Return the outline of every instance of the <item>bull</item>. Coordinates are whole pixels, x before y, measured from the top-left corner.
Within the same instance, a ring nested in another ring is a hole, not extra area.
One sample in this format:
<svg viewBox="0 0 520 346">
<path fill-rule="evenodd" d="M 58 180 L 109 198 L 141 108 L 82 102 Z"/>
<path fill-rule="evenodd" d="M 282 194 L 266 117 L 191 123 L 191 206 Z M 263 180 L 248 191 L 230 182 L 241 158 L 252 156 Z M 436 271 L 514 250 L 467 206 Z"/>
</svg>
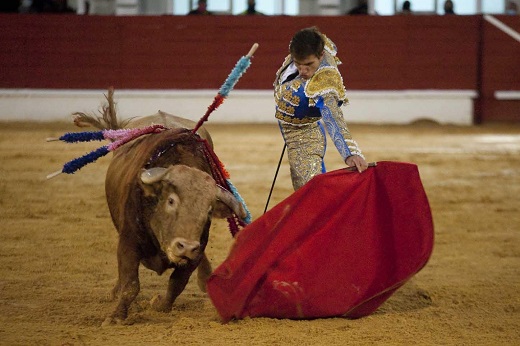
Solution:
<svg viewBox="0 0 520 346">
<path fill-rule="evenodd" d="M 169 129 L 156 134 L 143 136 L 122 146 L 115 151 L 107 171 L 105 185 L 106 198 L 112 220 L 119 235 L 117 250 L 118 278 L 110 296 L 113 301 L 118 297 L 117 307 L 102 324 L 122 323 L 127 317 L 129 307 L 140 291 L 139 268 L 141 264 L 160 275 L 168 269 L 172 269 L 165 296 L 159 296 L 152 300 L 152 309 L 169 313 L 175 300 L 185 288 L 192 274 L 197 268 L 198 286 L 205 293 L 205 283 L 212 270 L 211 265 L 205 253 L 212 218 L 227 218 L 234 214 L 242 219 L 246 217 L 246 210 L 233 194 L 217 184 L 212 176 L 210 164 L 203 152 L 201 137 L 213 148 L 211 137 L 203 126 L 198 130 L 199 138 L 190 131 L 196 124 L 189 120 L 162 112 L 149 116 L 133 119 L 123 124 L 118 122 L 113 105 L 112 96 L 109 92 L 108 100 L 110 107 L 105 107 L 104 119 L 76 112 L 75 124 L 82 126 L 86 123 L 101 128 L 136 128 L 160 124 Z"/>
</svg>

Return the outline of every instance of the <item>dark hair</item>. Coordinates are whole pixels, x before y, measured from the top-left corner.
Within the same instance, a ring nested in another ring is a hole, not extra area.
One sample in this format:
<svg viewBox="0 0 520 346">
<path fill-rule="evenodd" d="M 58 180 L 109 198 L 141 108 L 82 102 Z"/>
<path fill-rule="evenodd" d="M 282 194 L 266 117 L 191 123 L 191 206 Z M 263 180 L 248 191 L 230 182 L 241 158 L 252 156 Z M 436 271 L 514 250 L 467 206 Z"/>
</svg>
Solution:
<svg viewBox="0 0 520 346">
<path fill-rule="evenodd" d="M 309 27 L 311 28 L 306 28 L 299 31 L 294 35 L 290 43 L 289 48 L 290 53 L 292 57 L 299 60 L 303 60 L 309 56 L 314 55 L 320 57 L 323 52 L 324 48 L 324 41 L 322 35 L 317 27 Z"/>
</svg>

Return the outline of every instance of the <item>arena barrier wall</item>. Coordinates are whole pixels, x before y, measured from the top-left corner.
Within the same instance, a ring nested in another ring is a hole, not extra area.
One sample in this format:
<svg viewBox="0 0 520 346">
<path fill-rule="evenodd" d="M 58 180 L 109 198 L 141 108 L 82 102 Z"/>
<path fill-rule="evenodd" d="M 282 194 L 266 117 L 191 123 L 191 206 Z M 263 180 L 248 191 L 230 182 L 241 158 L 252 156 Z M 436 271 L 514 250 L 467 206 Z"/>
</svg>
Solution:
<svg viewBox="0 0 520 346">
<path fill-rule="evenodd" d="M 520 102 L 509 97 L 520 89 L 519 68 L 520 45 L 501 30 L 480 16 L 361 16 L 307 17 L 268 16 L 259 18 L 236 16 L 191 17 L 185 16 L 131 16 L 25 15 L 2 14 L 0 18 L 0 57 L 3 67 L 0 71 L 0 120 L 64 120 L 74 111 L 95 111 L 104 100 L 103 95 L 108 87 L 113 86 L 121 115 L 125 117 L 148 114 L 161 110 L 195 119 L 200 118 L 236 62 L 257 41 L 260 45 L 249 69 L 226 101 L 212 117 L 214 122 L 273 122 L 272 81 L 285 54 L 292 34 L 300 28 L 316 25 L 336 42 L 343 63 L 340 67 L 351 104 L 343 110 L 349 121 L 371 123 L 404 123 L 427 118 L 444 123 L 468 124 L 486 121 L 520 121 Z M 520 19 L 498 16 L 499 20 L 515 30 L 520 29 Z"/>
<path fill-rule="evenodd" d="M 473 99 L 477 94 L 473 91 L 442 91 L 404 90 L 402 91 L 349 91 L 349 105 L 342 108 L 345 116 L 350 122 L 361 123 L 404 124 L 426 119 L 445 124 L 467 125 L 472 123 L 473 113 Z M 71 121 L 70 114 L 75 111 L 88 112 L 97 112 L 105 102 L 104 95 L 107 90 L 20 90 L 2 89 L 0 93 L 0 120 L 28 120 L 37 121 L 56 120 Z M 159 110 L 178 115 L 197 121 L 203 115 L 216 94 L 215 90 L 127 90 L 116 90 L 115 97 L 119 115 L 124 118 L 153 114 Z M 211 115 L 211 121 L 221 123 L 275 123 L 273 91 L 261 90 L 235 90 L 218 110 Z"/>
</svg>

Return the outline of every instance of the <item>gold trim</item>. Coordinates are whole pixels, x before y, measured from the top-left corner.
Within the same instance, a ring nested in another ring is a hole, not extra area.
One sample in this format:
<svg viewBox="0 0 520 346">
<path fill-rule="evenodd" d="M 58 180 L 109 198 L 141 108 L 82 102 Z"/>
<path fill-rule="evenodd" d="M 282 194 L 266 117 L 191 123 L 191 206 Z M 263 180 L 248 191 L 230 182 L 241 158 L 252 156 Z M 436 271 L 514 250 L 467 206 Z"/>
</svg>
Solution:
<svg viewBox="0 0 520 346">
<path fill-rule="evenodd" d="M 301 119 L 284 114 L 284 113 L 277 109 L 275 115 L 276 118 L 286 123 L 298 125 L 307 124 L 311 123 L 316 122 L 321 118 L 317 117 L 306 117 Z"/>
</svg>

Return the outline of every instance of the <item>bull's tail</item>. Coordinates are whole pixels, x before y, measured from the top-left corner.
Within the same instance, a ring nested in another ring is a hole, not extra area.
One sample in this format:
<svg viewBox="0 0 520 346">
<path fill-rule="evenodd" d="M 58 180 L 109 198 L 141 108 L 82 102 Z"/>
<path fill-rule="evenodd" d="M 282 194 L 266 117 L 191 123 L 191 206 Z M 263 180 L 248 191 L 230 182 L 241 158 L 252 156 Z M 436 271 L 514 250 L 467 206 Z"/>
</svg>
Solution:
<svg viewBox="0 0 520 346">
<path fill-rule="evenodd" d="M 102 109 L 100 110 L 101 116 L 93 114 L 88 114 L 81 112 L 73 113 L 74 119 L 74 124 L 79 127 L 85 127 L 92 126 L 97 128 L 101 130 L 108 129 L 115 130 L 124 128 L 128 124 L 129 120 L 122 121 L 118 120 L 116 112 L 116 106 L 113 97 L 114 91 L 113 87 L 110 87 L 105 97 L 108 103 L 102 106 Z"/>
</svg>

